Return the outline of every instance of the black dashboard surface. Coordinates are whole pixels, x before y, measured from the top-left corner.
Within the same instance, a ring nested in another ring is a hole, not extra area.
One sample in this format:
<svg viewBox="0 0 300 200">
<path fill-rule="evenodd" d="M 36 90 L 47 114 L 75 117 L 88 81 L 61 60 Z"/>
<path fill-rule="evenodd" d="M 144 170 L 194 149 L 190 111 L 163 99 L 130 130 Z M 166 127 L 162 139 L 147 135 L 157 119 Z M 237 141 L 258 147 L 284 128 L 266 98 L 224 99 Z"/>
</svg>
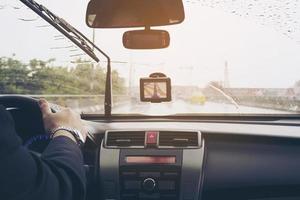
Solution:
<svg viewBox="0 0 300 200">
<path fill-rule="evenodd" d="M 203 191 L 203 199 L 219 199 L 222 197 L 226 197 L 230 199 L 247 199 L 276 198 L 285 199 L 288 197 L 300 198 L 300 157 L 300 140 L 296 139 L 277 138 L 250 136 L 240 136 L 232 135 L 228 136 L 220 135 L 207 135 L 205 150 L 206 154 L 204 170 Z"/>
</svg>

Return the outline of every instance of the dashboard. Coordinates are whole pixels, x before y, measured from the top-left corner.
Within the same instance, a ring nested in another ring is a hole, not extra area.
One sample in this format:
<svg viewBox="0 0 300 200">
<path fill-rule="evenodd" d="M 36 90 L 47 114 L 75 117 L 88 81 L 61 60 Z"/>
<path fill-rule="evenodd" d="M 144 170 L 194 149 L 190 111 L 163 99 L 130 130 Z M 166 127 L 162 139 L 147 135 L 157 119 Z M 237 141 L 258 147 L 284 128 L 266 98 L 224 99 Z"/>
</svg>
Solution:
<svg viewBox="0 0 300 200">
<path fill-rule="evenodd" d="M 88 192 L 87 199 L 124 200 L 142 199 L 163 200 L 195 200 L 202 199 L 215 200 L 219 199 L 280 200 L 300 199 L 300 125 L 294 121 L 229 122 L 205 121 L 182 121 L 160 120 L 154 121 L 142 120 L 114 121 L 97 120 L 89 122 L 89 131 L 95 137 L 94 141 L 89 140 L 83 149 L 85 163 L 88 167 L 90 180 L 88 184 Z"/>
</svg>

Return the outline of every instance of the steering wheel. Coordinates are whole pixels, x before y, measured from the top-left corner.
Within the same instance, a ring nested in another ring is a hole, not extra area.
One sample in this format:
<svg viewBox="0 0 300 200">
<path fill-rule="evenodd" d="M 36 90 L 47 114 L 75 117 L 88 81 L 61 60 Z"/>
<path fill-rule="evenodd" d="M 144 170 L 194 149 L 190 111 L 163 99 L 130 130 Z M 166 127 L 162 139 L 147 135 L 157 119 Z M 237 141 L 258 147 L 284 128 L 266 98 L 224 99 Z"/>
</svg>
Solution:
<svg viewBox="0 0 300 200">
<path fill-rule="evenodd" d="M 0 105 L 2 105 L 11 113 L 13 117 L 15 122 L 15 126 L 17 133 L 21 136 L 24 141 L 30 138 L 35 135 L 41 135 L 45 134 L 45 131 L 43 122 L 42 115 L 39 105 L 38 100 L 27 96 L 17 95 L 0 95 Z M 50 110 L 54 113 L 59 111 L 59 107 L 52 106 Z M 89 139 L 96 144 L 96 141 L 93 135 L 88 134 Z M 90 171 L 88 166 L 85 166 L 86 172 L 87 173 L 93 173 L 93 170 Z M 41 152 L 30 151 L 40 157 Z M 93 179 L 89 179 L 89 182 L 94 180 Z M 88 174 L 89 178 L 92 175 Z"/>
<path fill-rule="evenodd" d="M 20 95 L 0 95 L 0 105 L 2 105 L 11 113 L 13 117 L 15 122 L 15 126 L 17 133 L 21 136 L 24 141 L 30 138 L 35 135 L 41 135 L 45 134 L 44 123 L 43 124 L 42 114 L 39 105 L 38 100 L 31 97 Z M 59 106 L 55 105 L 51 105 L 51 111 L 54 113 L 60 110 Z M 88 133 L 87 137 L 94 143 L 96 144 L 96 139 L 92 134 Z"/>
<path fill-rule="evenodd" d="M 15 121 L 15 127 L 18 134 L 22 134 L 23 139 L 38 134 L 44 134 L 45 132 L 41 111 L 37 100 L 33 98 L 27 96 L 17 95 L 0 95 L 0 105 L 3 105 L 12 115 Z"/>
</svg>

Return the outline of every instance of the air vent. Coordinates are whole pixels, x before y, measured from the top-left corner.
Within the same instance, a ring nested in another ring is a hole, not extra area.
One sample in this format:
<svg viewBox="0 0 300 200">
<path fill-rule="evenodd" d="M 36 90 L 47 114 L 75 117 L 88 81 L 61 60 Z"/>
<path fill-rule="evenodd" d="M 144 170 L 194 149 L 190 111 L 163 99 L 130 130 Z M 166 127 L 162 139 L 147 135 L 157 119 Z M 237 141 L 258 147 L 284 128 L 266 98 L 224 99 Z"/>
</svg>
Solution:
<svg viewBox="0 0 300 200">
<path fill-rule="evenodd" d="M 109 147 L 144 147 L 145 137 L 145 132 L 143 131 L 111 131 L 113 132 L 108 131 L 106 135 L 106 146 Z"/>
<path fill-rule="evenodd" d="M 159 138 L 159 146 L 166 147 L 193 147 L 191 148 L 199 147 L 199 132 L 177 131 L 160 131 Z"/>
</svg>

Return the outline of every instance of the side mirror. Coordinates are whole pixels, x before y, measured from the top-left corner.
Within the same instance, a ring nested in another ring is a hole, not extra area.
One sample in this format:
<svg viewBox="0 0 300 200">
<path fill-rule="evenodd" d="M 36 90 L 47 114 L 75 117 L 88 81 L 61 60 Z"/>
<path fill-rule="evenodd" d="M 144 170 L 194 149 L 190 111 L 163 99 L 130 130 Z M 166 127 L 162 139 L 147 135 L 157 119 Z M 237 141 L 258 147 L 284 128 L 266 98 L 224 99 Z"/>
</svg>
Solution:
<svg viewBox="0 0 300 200">
<path fill-rule="evenodd" d="M 128 31 L 123 34 L 123 46 L 128 49 L 157 49 L 166 48 L 169 46 L 170 42 L 170 37 L 168 32 L 163 30 L 137 30 L 133 31 Z"/>
</svg>

